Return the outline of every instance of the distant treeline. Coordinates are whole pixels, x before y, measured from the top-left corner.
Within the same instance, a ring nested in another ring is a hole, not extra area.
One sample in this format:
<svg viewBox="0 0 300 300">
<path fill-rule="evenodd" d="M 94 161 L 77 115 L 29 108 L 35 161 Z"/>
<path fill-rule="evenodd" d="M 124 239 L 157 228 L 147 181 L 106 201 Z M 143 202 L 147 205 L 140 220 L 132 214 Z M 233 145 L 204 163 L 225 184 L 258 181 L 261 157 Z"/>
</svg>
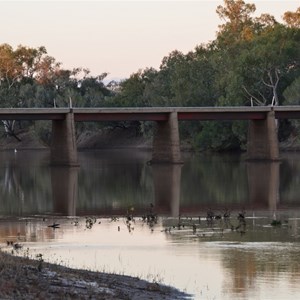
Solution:
<svg viewBox="0 0 300 300">
<path fill-rule="evenodd" d="M 293 105 L 300 104 L 300 7 L 294 12 L 286 12 L 283 17 L 283 23 L 279 23 L 274 17 L 268 14 L 263 14 L 259 17 L 252 17 L 256 9 L 254 4 L 247 4 L 241 0 L 224 0 L 224 4 L 217 7 L 216 11 L 223 23 L 219 26 L 216 39 L 208 43 L 196 46 L 194 50 L 184 54 L 176 50 L 164 57 L 158 70 L 151 68 L 140 70 L 121 82 L 112 82 L 105 84 L 106 73 L 91 77 L 89 69 L 77 68 L 70 70 L 63 69 L 61 64 L 48 54 L 45 47 L 32 48 L 20 45 L 15 50 L 8 44 L 0 44 L 0 107 L 67 107 L 71 101 L 74 107 L 128 107 L 151 106 L 208 106 Z M 181 137 L 189 139 L 197 149 L 223 150 L 243 149 L 246 141 L 247 125 L 244 121 L 226 122 L 188 122 L 180 124 Z M 297 130 L 297 122 L 283 121 L 279 125 L 279 139 L 284 139 Z M 124 128 L 133 127 L 141 134 L 152 134 L 152 124 L 145 122 L 121 123 Z M 117 126 L 113 123 L 101 124 L 77 124 L 78 133 L 88 129 L 97 129 L 104 126 Z M 34 127 L 42 139 L 46 139 L 49 134 L 49 125 L 43 124 Z M 15 122 L 2 121 L 5 134 L 14 134 L 17 128 Z M 31 126 L 30 121 L 16 124 L 24 128 Z"/>
</svg>

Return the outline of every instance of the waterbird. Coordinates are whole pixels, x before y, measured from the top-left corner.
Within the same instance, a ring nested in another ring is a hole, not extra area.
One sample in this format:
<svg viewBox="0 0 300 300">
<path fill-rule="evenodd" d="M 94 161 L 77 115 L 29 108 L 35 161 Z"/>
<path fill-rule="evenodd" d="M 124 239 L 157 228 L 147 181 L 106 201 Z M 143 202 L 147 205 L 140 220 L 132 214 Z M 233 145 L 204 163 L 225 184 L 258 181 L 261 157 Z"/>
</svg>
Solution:
<svg viewBox="0 0 300 300">
<path fill-rule="evenodd" d="M 231 218 L 230 217 L 230 212 L 227 210 L 226 210 L 223 216 L 224 218 L 225 219 Z"/>
<path fill-rule="evenodd" d="M 54 222 L 52 225 L 48 225 L 48 227 L 54 228 L 52 229 L 60 228 L 60 226 L 59 228 L 60 224 Z"/>
<path fill-rule="evenodd" d="M 212 220 L 214 217 L 215 216 L 213 211 L 212 210 L 208 210 L 210 211 L 207 211 L 207 216 L 206 217 L 207 221 L 210 220 Z"/>
<path fill-rule="evenodd" d="M 197 227 L 196 226 L 194 223 L 192 227 L 193 228 L 193 232 L 195 235 Z"/>
<path fill-rule="evenodd" d="M 280 220 L 272 220 L 271 225 L 274 226 L 281 226 L 281 224 L 282 224 Z"/>
<path fill-rule="evenodd" d="M 14 245 L 13 243 L 13 248 L 16 250 L 21 249 L 23 246 L 21 244 L 15 243 Z"/>
<path fill-rule="evenodd" d="M 245 212 L 243 211 L 239 213 L 237 218 L 239 218 L 237 219 L 241 222 L 245 222 Z"/>
</svg>

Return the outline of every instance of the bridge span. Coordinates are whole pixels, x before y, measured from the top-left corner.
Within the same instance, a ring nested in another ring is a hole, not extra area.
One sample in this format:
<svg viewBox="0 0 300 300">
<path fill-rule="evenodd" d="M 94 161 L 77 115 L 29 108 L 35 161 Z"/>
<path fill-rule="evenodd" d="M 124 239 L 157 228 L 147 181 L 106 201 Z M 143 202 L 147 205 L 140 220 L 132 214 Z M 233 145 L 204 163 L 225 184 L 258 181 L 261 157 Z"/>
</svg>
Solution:
<svg viewBox="0 0 300 300">
<path fill-rule="evenodd" d="M 248 107 L 245 106 L 241 107 L 141 107 L 135 108 L 131 107 L 121 108 L 0 108 L 0 120 L 52 120 L 51 163 L 55 165 L 78 165 L 76 140 L 75 129 L 75 122 L 114 121 L 153 121 L 157 124 L 153 142 L 153 146 L 152 163 L 181 163 L 179 130 L 178 129 L 178 122 L 182 120 L 197 120 L 201 121 L 210 120 L 248 120 L 249 124 L 247 150 L 248 159 L 255 160 L 279 160 L 279 151 L 277 133 L 276 119 L 296 119 L 300 118 L 300 106 L 268 106 Z"/>
</svg>

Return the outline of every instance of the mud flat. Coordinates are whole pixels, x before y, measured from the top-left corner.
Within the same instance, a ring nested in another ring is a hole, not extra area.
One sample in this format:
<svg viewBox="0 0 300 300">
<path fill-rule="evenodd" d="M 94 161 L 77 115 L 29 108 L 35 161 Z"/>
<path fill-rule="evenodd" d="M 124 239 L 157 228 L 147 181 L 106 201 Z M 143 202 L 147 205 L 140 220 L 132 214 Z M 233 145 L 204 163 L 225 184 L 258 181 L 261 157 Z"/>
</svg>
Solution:
<svg viewBox="0 0 300 300">
<path fill-rule="evenodd" d="M 38 260 L 33 260 L 26 258 L 17 257 L 0 251 L 0 299 L 109 299 L 119 300 L 126 299 L 165 299 L 169 300 L 184 299 L 192 299 L 190 296 L 174 288 L 155 283 L 148 282 L 134 277 L 73 269 L 58 265 L 45 263 Z"/>
</svg>

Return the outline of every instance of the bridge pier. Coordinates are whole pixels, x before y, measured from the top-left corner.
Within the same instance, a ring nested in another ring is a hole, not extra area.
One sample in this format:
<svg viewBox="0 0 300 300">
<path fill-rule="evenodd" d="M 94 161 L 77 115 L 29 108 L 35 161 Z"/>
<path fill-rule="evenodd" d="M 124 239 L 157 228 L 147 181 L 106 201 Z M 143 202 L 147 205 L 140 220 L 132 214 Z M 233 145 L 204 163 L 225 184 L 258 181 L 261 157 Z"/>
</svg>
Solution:
<svg viewBox="0 0 300 300">
<path fill-rule="evenodd" d="M 65 120 L 52 120 L 52 133 L 51 156 L 51 165 L 70 166 L 79 166 L 78 162 L 77 151 L 75 130 L 74 117 L 73 112 L 65 114 Z"/>
<path fill-rule="evenodd" d="M 151 163 L 182 163 L 180 149 L 180 144 L 178 122 L 178 117 L 177 112 L 171 112 L 167 121 L 158 121 L 157 124 L 156 131 L 154 135 L 153 142 L 153 150 Z"/>
<path fill-rule="evenodd" d="M 250 120 L 249 123 L 248 135 L 247 154 L 247 160 L 269 160 L 274 161 L 279 160 L 279 149 L 277 133 L 277 126 L 275 118 L 275 112 L 272 110 L 266 114 L 266 118 L 263 120 Z"/>
</svg>

